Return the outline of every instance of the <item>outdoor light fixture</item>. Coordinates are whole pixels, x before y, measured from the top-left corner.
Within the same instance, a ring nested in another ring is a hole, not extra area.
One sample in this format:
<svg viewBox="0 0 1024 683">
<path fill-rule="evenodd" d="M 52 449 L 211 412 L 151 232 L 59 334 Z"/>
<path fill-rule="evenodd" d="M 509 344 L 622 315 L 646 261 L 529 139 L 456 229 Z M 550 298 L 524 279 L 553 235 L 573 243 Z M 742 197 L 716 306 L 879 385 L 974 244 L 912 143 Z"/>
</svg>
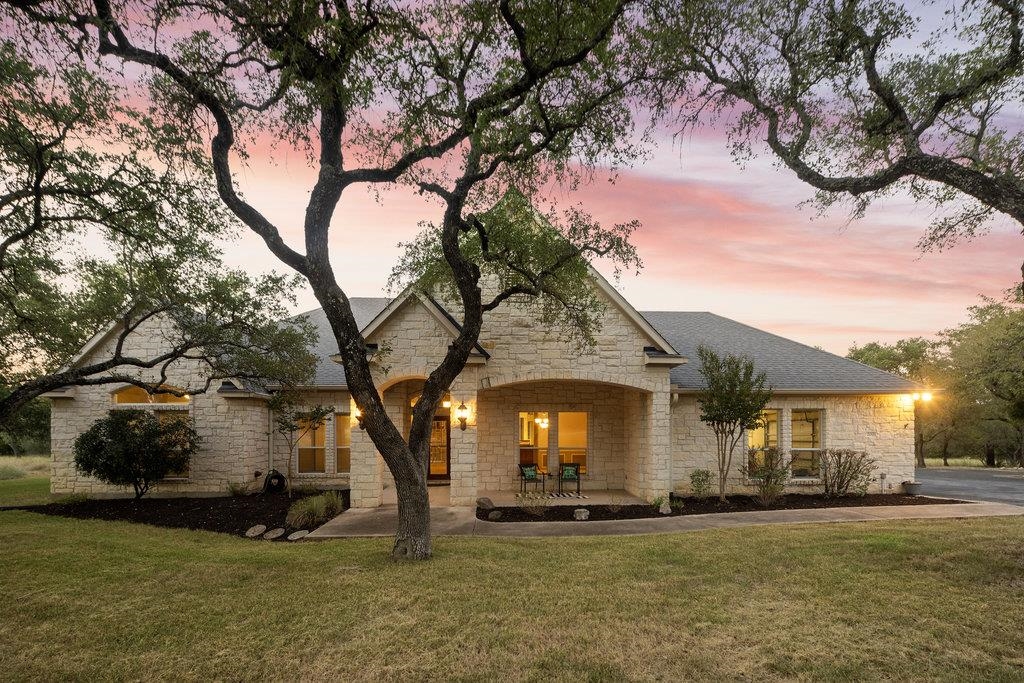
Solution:
<svg viewBox="0 0 1024 683">
<path fill-rule="evenodd" d="M 353 409 L 353 414 L 356 419 L 361 430 L 365 430 L 364 417 L 362 412 L 357 405 Z"/>
<path fill-rule="evenodd" d="M 450 409 L 452 404 L 451 398 L 450 394 L 446 393 L 441 403 L 442 407 L 446 409 Z"/>
<path fill-rule="evenodd" d="M 921 395 L 921 399 L 926 402 L 931 401 L 933 396 L 931 392 L 923 392 Z"/>
<path fill-rule="evenodd" d="M 549 418 L 545 417 L 537 417 L 534 422 L 542 429 L 547 429 L 549 426 Z"/>
<path fill-rule="evenodd" d="M 461 431 L 465 431 L 467 427 L 467 422 L 470 410 L 462 401 L 455 411 L 455 417 L 458 419 Z"/>
</svg>

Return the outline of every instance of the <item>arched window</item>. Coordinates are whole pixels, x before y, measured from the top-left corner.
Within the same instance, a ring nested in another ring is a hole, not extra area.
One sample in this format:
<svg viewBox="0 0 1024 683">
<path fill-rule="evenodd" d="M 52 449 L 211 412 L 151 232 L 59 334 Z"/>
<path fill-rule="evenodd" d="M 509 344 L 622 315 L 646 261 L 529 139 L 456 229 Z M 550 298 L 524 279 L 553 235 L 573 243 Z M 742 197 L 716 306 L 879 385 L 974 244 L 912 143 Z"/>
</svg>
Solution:
<svg viewBox="0 0 1024 683">
<path fill-rule="evenodd" d="M 143 388 L 134 385 L 130 385 L 114 392 L 114 401 L 118 404 L 190 404 L 190 395 L 179 396 L 169 393 L 157 393 L 151 394 Z M 180 388 L 162 384 L 161 389 L 179 391 Z"/>
</svg>

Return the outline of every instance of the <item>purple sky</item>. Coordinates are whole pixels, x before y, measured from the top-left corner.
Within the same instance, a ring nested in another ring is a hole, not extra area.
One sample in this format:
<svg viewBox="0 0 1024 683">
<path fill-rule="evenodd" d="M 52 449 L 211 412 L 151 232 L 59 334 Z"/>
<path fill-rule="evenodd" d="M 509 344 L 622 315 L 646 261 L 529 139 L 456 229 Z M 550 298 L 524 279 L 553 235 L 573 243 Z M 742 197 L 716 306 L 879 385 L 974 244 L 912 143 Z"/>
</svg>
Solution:
<svg viewBox="0 0 1024 683">
<path fill-rule="evenodd" d="M 966 308 L 981 294 L 996 296 L 1019 279 L 1024 240 L 1010 221 L 1001 221 L 989 235 L 944 253 L 921 254 L 915 246 L 930 221 L 929 209 L 900 196 L 876 204 L 864 219 L 850 224 L 841 208 L 819 218 L 814 209 L 797 207 L 813 193 L 787 170 L 776 169 L 767 154 L 742 170 L 732 162 L 722 138 L 713 131 L 675 143 L 668 134 L 658 141 L 650 161 L 622 173 L 614 186 L 601 179 L 564 199 L 567 204 L 579 202 L 597 218 L 608 223 L 639 219 L 643 227 L 633 236 L 645 266 L 639 275 L 626 274 L 617 286 L 639 310 L 708 310 L 843 355 L 851 344 L 930 334 L 964 320 Z M 331 231 L 332 259 L 342 286 L 350 296 L 382 296 L 389 272 L 399 253 L 396 244 L 417 234 L 419 221 L 438 217 L 438 207 L 402 188 L 387 192 L 377 201 L 357 188 L 344 196 Z M 248 197 L 283 229 L 287 241 L 300 247 L 302 213 L 314 175 L 302 155 L 279 150 L 256 153 L 249 168 L 239 170 L 239 182 Z M 246 235 L 227 248 L 230 263 L 253 270 L 282 269 L 257 238 Z M 299 311 L 317 307 L 314 297 L 307 290 L 300 295 Z"/>
</svg>

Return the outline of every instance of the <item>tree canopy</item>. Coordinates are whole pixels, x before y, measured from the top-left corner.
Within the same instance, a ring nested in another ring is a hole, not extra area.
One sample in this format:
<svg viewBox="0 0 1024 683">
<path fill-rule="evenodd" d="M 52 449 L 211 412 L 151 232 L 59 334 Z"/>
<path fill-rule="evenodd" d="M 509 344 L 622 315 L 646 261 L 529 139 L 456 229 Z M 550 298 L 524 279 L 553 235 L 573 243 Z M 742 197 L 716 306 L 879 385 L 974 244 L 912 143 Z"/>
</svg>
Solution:
<svg viewBox="0 0 1024 683">
<path fill-rule="evenodd" d="M 122 95 L 114 86 L 78 64 L 46 64 L 9 39 L 0 40 L 0 339 L 0 424 L 39 394 L 67 386 L 121 382 L 159 386 L 171 364 L 186 358 L 203 364 L 210 381 L 183 389 L 203 392 L 214 379 L 231 378 L 271 381 L 301 377 L 313 367 L 305 349 L 309 331 L 300 324 L 282 323 L 295 280 L 281 275 L 253 276 L 223 266 L 218 240 L 230 239 L 238 225 L 218 204 L 201 157 L 166 153 L 176 137 L 149 117 L 118 102 Z M 142 325 L 160 316 L 172 320 L 175 328 L 161 352 L 138 357 L 124 343 Z M 87 340 L 114 323 L 120 343 L 112 354 L 71 364 Z M 141 382 L 139 370 L 153 370 L 155 382 Z"/>
</svg>

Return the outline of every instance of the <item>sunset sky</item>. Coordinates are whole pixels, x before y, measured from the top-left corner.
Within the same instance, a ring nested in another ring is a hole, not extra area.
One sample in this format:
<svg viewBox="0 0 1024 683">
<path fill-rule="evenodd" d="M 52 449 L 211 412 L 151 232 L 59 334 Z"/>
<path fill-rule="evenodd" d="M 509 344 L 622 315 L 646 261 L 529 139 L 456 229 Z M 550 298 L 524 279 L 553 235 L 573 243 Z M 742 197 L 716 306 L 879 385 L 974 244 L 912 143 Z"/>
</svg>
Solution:
<svg viewBox="0 0 1024 683">
<path fill-rule="evenodd" d="M 853 344 L 923 335 L 957 324 L 981 294 L 996 296 L 1019 279 L 1024 240 L 1010 221 L 1003 221 L 986 236 L 943 253 L 921 253 L 915 246 L 929 224 L 930 210 L 905 198 L 892 198 L 874 206 L 863 220 L 851 223 L 841 208 L 819 218 L 813 208 L 797 206 L 813 195 L 789 170 L 776 169 L 766 154 L 742 170 L 731 160 L 721 133 L 710 129 L 676 142 L 668 130 L 659 137 L 652 158 L 642 165 L 622 172 L 614 185 L 602 180 L 562 198 L 566 204 L 580 203 L 601 221 L 610 223 L 639 219 L 643 226 L 633 237 L 645 265 L 639 275 L 625 274 L 617 286 L 639 310 L 708 310 L 842 355 Z M 396 245 L 418 233 L 417 222 L 438 217 L 438 207 L 403 189 L 383 193 L 378 201 L 359 191 L 346 193 L 332 227 L 332 255 L 341 285 L 349 296 L 381 296 L 399 251 Z M 289 242 L 301 247 L 301 216 L 314 176 L 301 154 L 277 150 L 258 153 L 238 176 L 245 194 L 283 229 Z M 229 247 L 229 263 L 259 271 L 279 266 L 259 240 L 247 235 Z M 311 292 L 301 294 L 298 311 L 317 307 Z"/>
</svg>

